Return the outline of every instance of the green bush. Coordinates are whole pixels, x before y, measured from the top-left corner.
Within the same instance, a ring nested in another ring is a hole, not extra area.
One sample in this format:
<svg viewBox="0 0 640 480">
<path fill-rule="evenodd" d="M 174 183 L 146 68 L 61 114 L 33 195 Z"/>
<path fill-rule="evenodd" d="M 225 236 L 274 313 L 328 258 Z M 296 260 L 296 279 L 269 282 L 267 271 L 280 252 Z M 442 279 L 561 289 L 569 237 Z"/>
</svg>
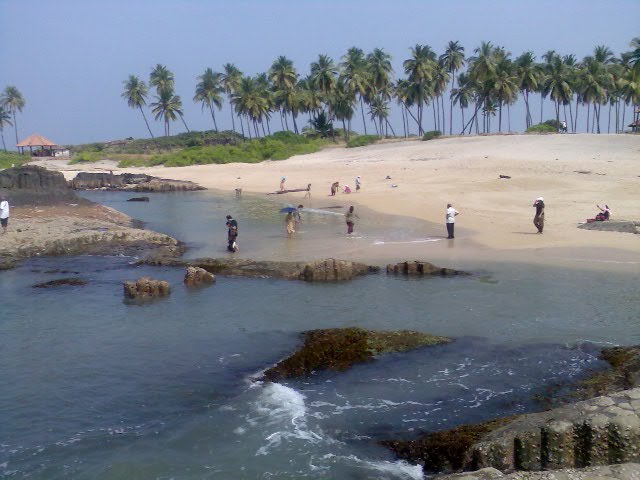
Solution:
<svg viewBox="0 0 640 480">
<path fill-rule="evenodd" d="M 69 161 L 69 164 L 86 163 L 91 163 L 96 162 L 104 158 L 103 154 L 99 153 L 99 151 L 84 150 L 72 156 L 74 157 Z"/>
<path fill-rule="evenodd" d="M 540 124 L 534 125 L 526 129 L 525 133 L 556 133 L 558 132 L 558 128 L 554 126 L 550 125 L 545 122 Z"/>
<path fill-rule="evenodd" d="M 358 135 L 351 138 L 347 144 L 347 148 L 352 148 L 359 147 L 375 143 L 380 137 L 373 135 Z"/>
<path fill-rule="evenodd" d="M 440 137 L 442 134 L 440 131 L 436 130 L 432 131 L 429 131 L 425 133 L 422 139 L 424 141 L 432 140 L 432 139 Z"/>
<path fill-rule="evenodd" d="M 270 136 L 230 145 L 196 146 L 183 149 L 179 151 L 155 155 L 149 158 L 135 157 L 122 159 L 119 163 L 120 167 L 163 165 L 169 167 L 202 164 L 223 164 L 235 162 L 254 163 L 269 159 L 274 160 L 281 160 L 289 158 L 294 155 L 316 152 L 326 145 L 326 141 L 308 138 L 288 132 L 278 132 Z"/>
<path fill-rule="evenodd" d="M 28 161 L 32 158 L 28 155 L 22 155 L 16 152 L 8 152 L 0 151 L 0 169 L 11 168 L 12 165 L 17 166 L 23 165 L 21 164 Z"/>
</svg>

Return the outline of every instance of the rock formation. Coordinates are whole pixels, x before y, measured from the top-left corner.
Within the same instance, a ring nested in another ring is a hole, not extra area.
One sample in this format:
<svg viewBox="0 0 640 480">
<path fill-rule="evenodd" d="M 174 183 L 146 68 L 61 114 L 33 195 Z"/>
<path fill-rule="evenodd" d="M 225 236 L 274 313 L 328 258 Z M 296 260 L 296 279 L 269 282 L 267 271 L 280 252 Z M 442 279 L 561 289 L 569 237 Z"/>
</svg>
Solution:
<svg viewBox="0 0 640 480">
<path fill-rule="evenodd" d="M 194 191 L 195 190 L 203 190 L 204 188 L 192 182 L 179 180 L 163 179 L 143 174 L 136 174 L 126 173 L 120 174 L 104 173 L 80 172 L 69 183 L 70 187 L 76 190 L 104 189 L 109 190 L 122 190 L 142 192 Z"/>
<path fill-rule="evenodd" d="M 77 203 L 88 202 L 83 199 L 76 199 L 74 194 L 70 191 L 62 173 L 48 170 L 37 166 L 22 166 L 7 169 L 0 171 L 0 194 L 8 197 L 12 206 L 39 205 L 47 205 L 61 201 L 68 201 L 72 199 Z"/>
<path fill-rule="evenodd" d="M 133 197 L 128 199 L 127 201 L 130 202 L 148 202 L 150 201 L 149 197 L 144 196 L 142 197 Z"/>
<path fill-rule="evenodd" d="M 33 288 L 48 288 L 62 286 L 79 286 L 86 285 L 88 282 L 80 278 L 74 277 L 66 278 L 57 279 L 33 285 Z"/>
<path fill-rule="evenodd" d="M 192 286 L 215 283 L 215 275 L 202 268 L 198 267 L 188 266 L 186 269 L 184 280 L 185 285 Z"/>
<path fill-rule="evenodd" d="M 376 355 L 393 352 L 402 352 L 429 345 L 435 345 L 449 342 L 450 339 L 413 331 L 370 331 L 355 327 L 347 328 L 313 330 L 304 333 L 304 343 L 294 354 L 283 360 L 273 367 L 265 371 L 264 378 L 273 381 L 284 378 L 307 376 L 318 370 L 334 370 L 339 371 L 346 370 L 354 364 L 373 360 Z"/>
<path fill-rule="evenodd" d="M 498 470 L 491 467 L 472 472 L 468 472 L 457 474 L 445 475 L 434 477 L 440 480 L 490 480 L 494 479 L 513 480 L 608 480 L 616 479 L 623 480 L 631 480 L 640 479 L 640 463 L 625 463 L 616 465 L 606 466 L 590 467 L 579 469 L 570 469 L 554 470 L 542 472 L 518 472 L 510 474 L 504 474 Z"/>
<path fill-rule="evenodd" d="M 408 261 L 399 263 L 387 265 L 386 269 L 388 274 L 403 274 L 411 276 L 442 276 L 465 275 L 469 275 L 467 272 L 446 268 L 436 266 L 428 262 L 420 261 L 415 261 L 411 262 Z"/>
<path fill-rule="evenodd" d="M 142 277 L 135 281 L 124 281 L 124 293 L 125 297 L 133 299 L 138 298 L 152 298 L 165 296 L 169 295 L 170 291 L 169 283 L 165 281 L 157 280 L 146 277 Z"/>
<path fill-rule="evenodd" d="M 616 220 L 608 220 L 606 221 L 598 221 L 581 224 L 577 227 L 586 230 L 609 231 L 627 233 L 640 234 L 640 221 Z"/>
<path fill-rule="evenodd" d="M 203 258 L 192 260 L 187 260 L 172 258 L 166 258 L 162 256 L 148 256 L 138 263 L 152 265 L 177 266 L 197 266 L 215 274 L 230 276 L 276 278 L 292 280 L 302 280 L 312 282 L 324 282 L 350 280 L 358 276 L 378 272 L 380 268 L 354 262 L 330 259 L 307 262 L 261 261 L 233 258 Z"/>
</svg>

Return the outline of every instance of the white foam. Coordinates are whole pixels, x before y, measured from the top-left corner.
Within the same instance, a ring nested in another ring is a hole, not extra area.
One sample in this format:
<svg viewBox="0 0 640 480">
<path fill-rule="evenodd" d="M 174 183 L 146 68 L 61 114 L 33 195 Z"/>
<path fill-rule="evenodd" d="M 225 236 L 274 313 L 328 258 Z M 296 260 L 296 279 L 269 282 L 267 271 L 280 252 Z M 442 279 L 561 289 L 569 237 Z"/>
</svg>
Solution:
<svg viewBox="0 0 640 480">
<path fill-rule="evenodd" d="M 391 475 L 395 478 L 405 480 L 422 480 L 424 477 L 422 466 L 418 465 L 412 465 L 405 461 L 399 460 L 394 462 L 386 461 L 373 461 L 363 460 L 353 455 L 344 458 L 363 468 L 374 470 Z"/>
<path fill-rule="evenodd" d="M 427 243 L 440 241 L 443 239 L 433 238 L 428 238 L 426 239 L 415 240 L 405 241 L 376 241 L 372 244 L 375 245 L 380 245 L 401 244 L 424 243 Z"/>
</svg>

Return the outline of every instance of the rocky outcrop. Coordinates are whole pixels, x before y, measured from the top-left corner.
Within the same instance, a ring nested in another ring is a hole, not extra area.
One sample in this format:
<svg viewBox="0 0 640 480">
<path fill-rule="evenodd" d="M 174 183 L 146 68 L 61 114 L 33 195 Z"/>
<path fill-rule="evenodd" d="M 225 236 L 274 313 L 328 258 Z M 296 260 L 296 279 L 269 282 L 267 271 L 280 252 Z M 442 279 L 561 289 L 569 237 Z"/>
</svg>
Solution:
<svg viewBox="0 0 640 480">
<path fill-rule="evenodd" d="M 185 273 L 184 281 L 185 285 L 192 286 L 212 284 L 216 281 L 215 277 L 216 276 L 204 269 L 199 267 L 187 266 Z"/>
<path fill-rule="evenodd" d="M 330 259 L 307 262 L 259 261 L 249 259 L 225 258 L 203 258 L 192 260 L 185 260 L 173 258 L 165 258 L 161 256 L 149 256 L 138 263 L 153 265 L 178 266 L 197 266 L 215 274 L 230 276 L 276 278 L 294 280 L 302 280 L 312 282 L 325 282 L 349 280 L 361 275 L 378 272 L 380 267 L 370 266 L 354 262 Z"/>
<path fill-rule="evenodd" d="M 149 197 L 144 196 L 142 197 L 133 197 L 128 199 L 127 201 L 130 202 L 148 202 L 150 201 Z"/>
<path fill-rule="evenodd" d="M 597 221 L 589 223 L 580 224 L 577 228 L 588 230 L 605 231 L 609 231 L 625 233 L 640 234 L 640 222 L 636 221 L 616 220 L 608 220 L 606 221 Z"/>
<path fill-rule="evenodd" d="M 69 183 L 70 187 L 76 190 L 107 189 L 105 190 L 124 190 L 142 192 L 196 191 L 205 189 L 193 182 L 187 181 L 164 179 L 143 174 L 136 174 L 126 173 L 120 174 L 104 173 L 80 172 Z"/>
<path fill-rule="evenodd" d="M 161 297 L 169 295 L 170 291 L 169 283 L 165 281 L 152 279 L 147 277 L 142 277 L 135 281 L 127 281 L 123 283 L 125 297 L 132 299 L 140 298 L 140 299 Z"/>
<path fill-rule="evenodd" d="M 342 371 L 350 368 L 353 364 L 372 361 L 376 355 L 394 352 L 402 352 L 429 345 L 435 345 L 449 342 L 450 339 L 413 331 L 370 331 L 355 327 L 348 328 L 313 330 L 304 333 L 304 343 L 294 354 L 264 372 L 264 379 L 275 381 L 284 378 L 301 377 L 310 375 L 319 370 L 327 370 Z"/>
<path fill-rule="evenodd" d="M 399 263 L 387 265 L 386 270 L 388 274 L 402 274 L 412 276 L 444 276 L 465 275 L 469 275 L 469 273 L 457 270 L 446 268 L 436 266 L 428 262 L 420 261 L 413 261 L 411 262 L 407 261 Z"/>
<path fill-rule="evenodd" d="M 467 472 L 458 474 L 444 475 L 433 477 L 442 480 L 490 480 L 494 479 L 513 480 L 584 480 L 588 479 L 595 480 L 610 480 L 614 479 L 625 480 L 633 480 L 640 479 L 640 463 L 625 463 L 623 464 L 605 466 L 589 467 L 578 469 L 571 469 L 553 470 L 542 472 L 519 472 L 508 474 L 504 474 L 498 470 L 491 467 L 472 472 Z"/>
<path fill-rule="evenodd" d="M 33 285 L 33 288 L 49 288 L 61 286 L 82 286 L 87 284 L 87 281 L 80 278 L 74 277 L 69 278 L 65 278 L 57 279 Z"/>
<path fill-rule="evenodd" d="M 62 173 L 48 170 L 41 167 L 28 165 L 24 166 L 11 168 L 0 171 L 0 195 L 7 196 L 12 206 L 41 205 L 47 205 L 61 201 L 68 201 L 72 199 L 77 203 L 87 202 L 82 199 L 76 199 L 74 194 L 69 189 Z"/>
</svg>

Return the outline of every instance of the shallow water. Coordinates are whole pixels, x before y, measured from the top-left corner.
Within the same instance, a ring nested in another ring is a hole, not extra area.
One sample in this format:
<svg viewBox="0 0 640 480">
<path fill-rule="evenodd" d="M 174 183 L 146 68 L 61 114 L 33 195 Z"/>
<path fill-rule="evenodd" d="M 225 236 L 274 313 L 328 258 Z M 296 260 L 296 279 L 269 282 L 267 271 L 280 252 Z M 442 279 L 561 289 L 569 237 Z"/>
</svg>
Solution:
<svg viewBox="0 0 640 480">
<path fill-rule="evenodd" d="M 588 272 L 519 265 L 473 265 L 474 278 L 405 279 L 376 275 L 341 284 L 316 285 L 267 279 L 219 278 L 215 286 L 198 290 L 182 287 L 182 269 L 132 266 L 129 258 L 78 257 L 28 260 L 13 271 L 0 272 L 0 413 L 0 477 L 17 478 L 199 479 L 280 478 L 421 479 L 420 468 L 396 461 L 376 441 L 539 408 L 532 398 L 550 386 L 579 376 L 602 364 L 596 359 L 598 344 L 640 344 L 637 304 L 640 288 L 632 275 Z M 453 343 L 380 358 L 342 373 L 321 373 L 307 379 L 268 384 L 253 381 L 251 377 L 289 353 L 297 346 L 300 330 L 354 325 L 375 329 L 413 329 L 457 338 Z M 123 203 L 121 210 L 147 222 L 149 227 L 184 238 L 178 230 L 182 227 L 198 255 L 220 255 L 225 241 L 207 242 L 224 234 L 224 215 L 236 199 L 226 198 L 213 202 L 208 194 L 161 195 L 145 206 Z M 281 249 L 280 217 L 267 210 L 263 200 L 243 199 L 241 228 L 247 239 L 274 236 L 270 248 Z M 172 286 L 171 296 L 153 302 L 133 303 L 122 301 L 122 281 L 143 275 L 169 280 Z M 75 275 L 89 281 L 86 286 L 33 289 L 34 283 Z M 308 228 L 339 235 L 342 223 L 322 218 L 310 222 Z M 176 214 L 164 214 L 165 204 L 174 204 Z M 196 221 L 211 207 L 207 222 Z M 373 238 L 377 223 L 366 226 Z"/>
</svg>

